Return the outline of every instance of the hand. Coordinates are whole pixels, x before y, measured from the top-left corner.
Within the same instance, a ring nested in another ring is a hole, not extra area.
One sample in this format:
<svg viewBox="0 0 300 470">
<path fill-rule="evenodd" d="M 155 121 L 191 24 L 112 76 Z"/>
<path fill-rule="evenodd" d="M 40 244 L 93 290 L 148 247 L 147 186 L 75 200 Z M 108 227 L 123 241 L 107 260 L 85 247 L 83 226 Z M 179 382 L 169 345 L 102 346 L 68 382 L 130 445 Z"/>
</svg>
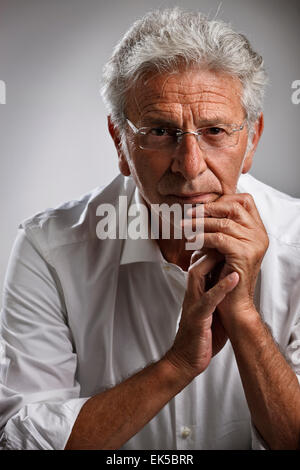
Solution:
<svg viewBox="0 0 300 470">
<path fill-rule="evenodd" d="M 255 311 L 253 299 L 256 282 L 263 257 L 268 247 L 268 236 L 252 197 L 248 194 L 223 195 L 216 201 L 204 205 L 204 244 L 204 248 L 217 250 L 224 258 L 224 266 L 220 274 L 220 280 L 229 273 L 234 271 L 239 274 L 240 281 L 238 287 L 226 297 L 218 307 L 222 322 L 226 330 L 230 329 L 232 321 Z M 183 221 L 194 226 L 198 208 L 194 208 L 191 214 L 194 219 Z"/>
<path fill-rule="evenodd" d="M 227 336 L 221 324 L 216 315 L 213 315 L 218 304 L 224 300 L 225 296 L 234 289 L 238 282 L 239 278 L 236 272 L 225 277 L 205 293 L 206 275 L 212 271 L 222 257 L 215 250 L 209 250 L 207 254 L 203 256 L 201 252 L 194 252 L 191 259 L 191 264 L 188 271 L 188 279 L 187 288 L 183 304 L 180 325 L 173 345 L 165 357 L 174 365 L 192 378 L 204 371 L 208 365 L 213 355 L 217 354 L 227 341 Z"/>
</svg>

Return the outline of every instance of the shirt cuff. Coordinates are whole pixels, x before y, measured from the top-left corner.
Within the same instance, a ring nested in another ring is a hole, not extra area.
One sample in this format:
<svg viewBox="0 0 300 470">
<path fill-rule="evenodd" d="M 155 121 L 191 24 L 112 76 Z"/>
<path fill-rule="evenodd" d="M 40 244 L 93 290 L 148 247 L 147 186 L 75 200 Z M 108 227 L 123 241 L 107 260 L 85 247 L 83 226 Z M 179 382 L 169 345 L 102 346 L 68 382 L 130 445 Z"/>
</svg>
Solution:
<svg viewBox="0 0 300 470">
<path fill-rule="evenodd" d="M 25 406 L 7 422 L 0 440 L 0 449 L 5 450 L 63 450 L 68 440 L 77 417 L 83 405 L 90 398 L 78 398 L 69 400 L 63 403 L 55 402 L 49 402 L 29 404 Z"/>
</svg>

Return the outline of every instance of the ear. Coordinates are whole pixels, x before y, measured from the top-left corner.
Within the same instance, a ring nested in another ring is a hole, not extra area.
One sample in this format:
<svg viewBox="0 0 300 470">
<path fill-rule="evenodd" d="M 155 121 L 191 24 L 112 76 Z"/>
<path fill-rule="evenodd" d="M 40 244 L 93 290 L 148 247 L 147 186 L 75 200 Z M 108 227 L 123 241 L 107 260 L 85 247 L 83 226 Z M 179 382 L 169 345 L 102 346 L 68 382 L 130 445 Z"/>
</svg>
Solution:
<svg viewBox="0 0 300 470">
<path fill-rule="evenodd" d="M 118 161 L 120 172 L 125 176 L 130 176 L 131 172 L 125 155 L 121 147 L 121 141 L 120 134 L 118 129 L 113 123 L 110 116 L 108 116 L 108 128 L 111 136 L 114 142 L 118 155 Z"/>
<path fill-rule="evenodd" d="M 254 133 L 252 137 L 252 144 L 245 158 L 242 170 L 242 173 L 247 173 L 250 169 L 252 165 L 253 161 L 253 157 L 257 147 L 258 143 L 263 132 L 264 126 L 264 119 L 263 114 L 262 112 L 254 125 Z"/>
</svg>

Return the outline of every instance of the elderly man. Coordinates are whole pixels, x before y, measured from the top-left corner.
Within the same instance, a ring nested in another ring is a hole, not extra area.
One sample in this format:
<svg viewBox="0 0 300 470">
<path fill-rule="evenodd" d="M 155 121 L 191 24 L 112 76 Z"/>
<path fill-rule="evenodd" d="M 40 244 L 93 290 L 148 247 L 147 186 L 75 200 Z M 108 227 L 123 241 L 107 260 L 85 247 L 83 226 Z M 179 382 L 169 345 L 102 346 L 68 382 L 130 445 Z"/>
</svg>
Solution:
<svg viewBox="0 0 300 470">
<path fill-rule="evenodd" d="M 75 201 L 37 215 L 23 223 L 12 253 L 5 285 L 2 326 L 1 446 L 9 449 L 297 449 L 300 441 L 300 392 L 297 376 L 300 372 L 300 244 L 299 202 L 246 175 L 263 130 L 262 99 L 266 78 L 261 57 L 253 51 L 247 39 L 222 22 L 209 20 L 199 13 L 187 13 L 176 8 L 149 14 L 135 23 L 116 48 L 104 71 L 103 94 L 109 110 L 108 126 L 117 150 L 121 174 L 105 189 L 95 191 Z M 153 205 L 190 205 L 182 220 L 182 227 L 194 228 L 196 241 L 202 227 L 202 245 L 192 251 L 186 247 L 187 237 L 161 237 L 162 218 L 156 238 L 121 236 L 134 204 L 146 207 L 149 218 Z M 104 203 L 119 210 L 118 237 L 99 237 L 96 228 Z"/>
</svg>

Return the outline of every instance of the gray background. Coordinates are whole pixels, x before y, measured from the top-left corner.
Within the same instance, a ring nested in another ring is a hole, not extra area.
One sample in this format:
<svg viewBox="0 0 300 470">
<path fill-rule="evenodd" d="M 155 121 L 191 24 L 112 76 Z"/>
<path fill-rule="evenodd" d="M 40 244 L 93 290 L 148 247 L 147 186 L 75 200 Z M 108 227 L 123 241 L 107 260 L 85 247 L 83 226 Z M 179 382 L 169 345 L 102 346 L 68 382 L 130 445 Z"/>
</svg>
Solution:
<svg viewBox="0 0 300 470">
<path fill-rule="evenodd" d="M 6 105 L 0 104 L 0 144 L 1 166 L 0 178 L 1 230 L 0 261 L 0 286 L 1 290 L 9 255 L 20 221 L 37 212 L 77 197 L 97 186 L 107 184 L 118 172 L 116 154 L 106 127 L 106 111 L 99 95 L 99 81 L 104 63 L 108 59 L 113 47 L 134 20 L 150 9 L 178 5 L 188 9 L 197 9 L 214 16 L 220 5 L 218 17 L 230 22 L 233 26 L 247 35 L 254 46 L 264 57 L 271 80 L 265 102 L 265 131 L 257 152 L 252 174 L 270 185 L 293 196 L 300 197 L 299 175 L 300 167 L 298 152 L 300 105 L 291 104 L 292 82 L 300 78 L 299 50 L 300 46 L 300 2 L 281 0 L 200 0 L 174 1 L 148 0 L 0 0 L 0 79 L 6 82 Z"/>
</svg>

